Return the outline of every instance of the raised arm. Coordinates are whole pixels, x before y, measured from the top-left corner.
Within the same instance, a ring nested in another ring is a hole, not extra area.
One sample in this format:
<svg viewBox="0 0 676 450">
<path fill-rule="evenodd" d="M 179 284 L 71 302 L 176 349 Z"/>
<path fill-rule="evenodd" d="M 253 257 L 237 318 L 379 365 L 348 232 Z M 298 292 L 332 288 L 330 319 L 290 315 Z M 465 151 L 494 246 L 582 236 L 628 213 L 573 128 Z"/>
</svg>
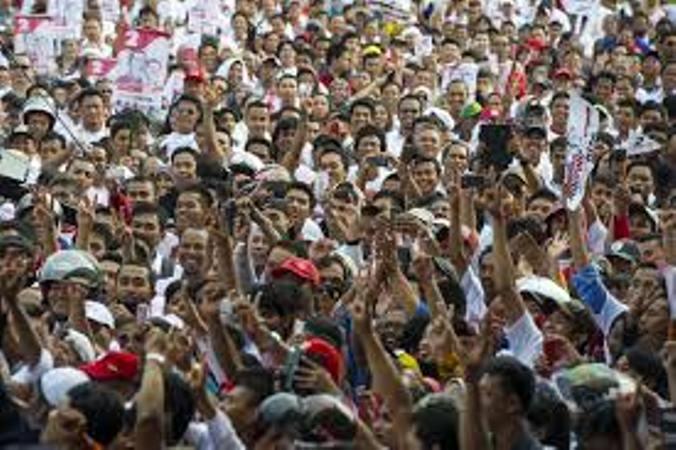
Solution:
<svg viewBox="0 0 676 450">
<path fill-rule="evenodd" d="M 303 113 L 297 130 L 296 131 L 291 151 L 290 151 L 283 155 L 281 165 L 285 167 L 293 175 L 299 164 L 302 150 L 307 140 L 307 117 L 305 113 Z"/>
<path fill-rule="evenodd" d="M 495 260 L 495 266 L 500 269 L 494 272 L 494 280 L 496 291 L 501 297 L 506 308 L 507 320 L 509 324 L 513 324 L 527 312 L 526 308 L 523 300 L 515 285 L 515 269 L 509 249 L 507 230 L 507 217 L 510 205 L 505 201 L 508 194 L 501 186 L 496 193 L 495 202 L 491 209 L 493 232 L 493 252 Z"/>
<path fill-rule="evenodd" d="M 377 295 L 375 289 L 360 289 L 357 293 L 357 299 L 352 306 L 352 314 L 356 333 L 366 357 L 373 379 L 373 387 L 383 398 L 389 410 L 393 415 L 393 429 L 397 434 L 398 448 L 404 448 L 405 436 L 411 425 L 411 418 L 413 406 L 412 399 L 395 366 L 373 328 L 372 312 Z"/>
<path fill-rule="evenodd" d="M 215 246 L 215 255 L 217 259 L 219 274 L 225 284 L 228 291 L 234 291 L 241 294 L 241 287 L 236 272 L 234 260 L 233 241 L 232 235 L 222 215 L 216 211 L 216 215 L 219 226 L 211 230 L 210 235 L 213 238 Z"/>
<path fill-rule="evenodd" d="M 462 203 L 461 198 L 462 192 L 456 183 L 450 188 L 450 212 L 449 216 L 450 228 L 450 241 L 448 249 L 449 257 L 460 277 L 467 269 L 469 261 L 464 251 L 464 245 L 462 237 L 461 224 L 462 226 L 461 207 Z"/>
<path fill-rule="evenodd" d="M 203 115 L 203 126 L 205 131 L 206 143 L 207 148 L 205 153 L 210 156 L 219 161 L 227 159 L 229 155 L 225 153 L 224 148 L 222 148 L 218 142 L 216 134 L 216 127 L 214 117 L 214 110 L 219 106 L 219 95 L 217 90 L 213 86 L 209 85 L 205 88 Z"/>
<path fill-rule="evenodd" d="M 582 230 L 582 216 L 579 210 L 568 211 L 568 221 L 570 240 L 570 246 L 574 264 L 576 268 L 581 268 L 587 266 L 590 260 L 583 237 Z"/>
<path fill-rule="evenodd" d="M 12 323 L 18 338 L 19 351 L 23 359 L 29 366 L 33 366 L 39 362 L 42 351 L 42 347 L 38 335 L 32 327 L 26 313 L 19 303 L 18 298 L 18 294 L 23 285 L 23 281 L 20 277 L 12 276 L 2 273 L 0 276 L 0 286 L 1 290 L 0 295 L 7 306 L 13 319 Z"/>
<path fill-rule="evenodd" d="M 143 371 L 141 387 L 136 397 L 137 415 L 135 430 L 135 448 L 155 450 L 160 450 L 164 448 L 164 404 L 165 400 L 163 370 L 163 360 L 167 345 L 167 336 L 159 329 L 154 329 L 149 332 L 146 342 L 146 360 Z"/>
</svg>

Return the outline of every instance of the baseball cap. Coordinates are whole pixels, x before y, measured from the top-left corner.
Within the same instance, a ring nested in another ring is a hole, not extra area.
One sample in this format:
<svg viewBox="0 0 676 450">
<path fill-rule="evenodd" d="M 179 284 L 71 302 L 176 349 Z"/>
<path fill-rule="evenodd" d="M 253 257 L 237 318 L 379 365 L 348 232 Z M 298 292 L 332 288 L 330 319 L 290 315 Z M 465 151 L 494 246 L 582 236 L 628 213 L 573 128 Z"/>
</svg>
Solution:
<svg viewBox="0 0 676 450">
<path fill-rule="evenodd" d="M 342 374 L 342 364 L 343 366 L 342 356 L 338 349 L 337 349 L 325 340 L 320 338 L 314 337 L 304 342 L 301 346 L 304 354 L 327 370 L 335 382 L 339 384 Z"/>
<path fill-rule="evenodd" d="M 641 253 L 637 243 L 634 241 L 627 239 L 622 240 L 618 240 L 612 243 L 609 250 L 606 254 L 607 257 L 617 257 L 635 264 L 640 260 Z"/>
<path fill-rule="evenodd" d="M 303 280 L 310 282 L 317 287 L 320 283 L 320 275 L 315 265 L 310 260 L 294 257 L 292 257 L 287 259 L 278 267 L 272 271 L 272 275 L 274 278 L 278 278 L 288 273 L 292 274 Z"/>
<path fill-rule="evenodd" d="M 103 304 L 95 301 L 87 300 L 85 303 L 85 314 L 87 319 L 92 321 L 106 326 L 112 329 L 116 328 L 115 327 L 115 321 L 113 316 L 109 309 Z"/>
<path fill-rule="evenodd" d="M 139 359 L 137 355 L 127 352 L 110 351 L 98 360 L 80 367 L 89 377 L 96 381 L 131 381 L 135 379 L 139 369 Z"/>
<path fill-rule="evenodd" d="M 535 275 L 531 275 L 520 278 L 516 282 L 519 293 L 530 293 L 538 302 L 544 299 L 550 299 L 558 306 L 563 308 L 572 301 L 568 292 L 552 280 L 548 278 Z"/>
</svg>

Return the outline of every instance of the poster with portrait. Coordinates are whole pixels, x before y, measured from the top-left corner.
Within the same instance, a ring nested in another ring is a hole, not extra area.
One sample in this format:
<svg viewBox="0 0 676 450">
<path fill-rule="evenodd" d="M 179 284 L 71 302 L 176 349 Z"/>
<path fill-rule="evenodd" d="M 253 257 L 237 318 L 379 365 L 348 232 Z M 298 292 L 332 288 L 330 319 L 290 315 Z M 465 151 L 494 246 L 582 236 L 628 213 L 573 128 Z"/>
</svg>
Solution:
<svg viewBox="0 0 676 450">
<path fill-rule="evenodd" d="M 137 108 L 152 116 L 160 115 L 162 107 L 162 99 L 170 51 L 170 42 L 169 35 L 161 31 L 148 29 L 128 29 L 125 34 L 123 47 L 117 56 L 115 67 L 109 73 L 108 78 L 113 82 L 114 88 L 112 101 L 114 108 L 118 111 L 128 108 Z"/>
<path fill-rule="evenodd" d="M 45 15 L 17 15 L 14 19 L 14 52 L 18 54 L 26 54 L 31 61 L 37 74 L 46 74 L 53 70 L 57 53 L 58 37 L 54 31 L 52 18 Z"/>
<path fill-rule="evenodd" d="M 201 35 L 208 35 L 217 36 L 219 28 L 219 19 L 223 23 L 220 4 L 217 0 L 202 0 L 194 3 L 188 11 L 188 19 L 187 26 L 188 32 Z"/>
</svg>

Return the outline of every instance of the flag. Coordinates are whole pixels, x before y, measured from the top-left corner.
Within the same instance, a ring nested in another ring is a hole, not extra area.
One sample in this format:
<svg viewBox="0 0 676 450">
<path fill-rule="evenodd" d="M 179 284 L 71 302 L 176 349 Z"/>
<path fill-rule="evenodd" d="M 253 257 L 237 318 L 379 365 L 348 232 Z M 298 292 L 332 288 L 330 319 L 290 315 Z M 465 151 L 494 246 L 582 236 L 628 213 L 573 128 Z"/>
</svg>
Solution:
<svg viewBox="0 0 676 450">
<path fill-rule="evenodd" d="M 587 179 L 593 166 L 592 151 L 595 136 L 599 128 L 599 113 L 592 105 L 574 91 L 570 96 L 570 101 L 567 132 L 568 140 L 568 146 L 566 155 L 564 189 L 566 207 L 570 210 L 576 210 L 584 197 Z"/>
</svg>

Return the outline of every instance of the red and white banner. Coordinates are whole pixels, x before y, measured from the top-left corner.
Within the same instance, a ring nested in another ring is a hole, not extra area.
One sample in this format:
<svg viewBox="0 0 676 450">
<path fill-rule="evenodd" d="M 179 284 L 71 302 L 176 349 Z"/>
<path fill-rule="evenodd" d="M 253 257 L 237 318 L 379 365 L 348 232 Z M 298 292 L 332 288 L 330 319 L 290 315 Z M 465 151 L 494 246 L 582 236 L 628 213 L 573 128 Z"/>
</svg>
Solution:
<svg viewBox="0 0 676 450">
<path fill-rule="evenodd" d="M 201 0 L 194 3 L 188 11 L 188 19 L 187 28 L 189 32 L 202 35 L 209 35 L 216 36 L 218 33 L 219 23 L 224 23 L 224 19 L 221 13 L 220 1 L 214 0 Z"/>
<path fill-rule="evenodd" d="M 165 82 L 170 51 L 170 40 L 168 34 L 158 30 L 142 29 L 131 29 L 125 32 L 123 47 L 117 56 L 117 62 L 114 68 L 109 73 L 108 78 L 114 83 L 114 90 L 112 101 L 114 108 L 118 111 L 128 108 L 134 108 L 139 109 L 150 115 L 160 115 L 162 108 L 162 96 Z"/>
<path fill-rule="evenodd" d="M 564 195 L 566 206 L 569 210 L 576 210 L 584 197 L 587 179 L 593 167 L 592 150 L 596 134 L 599 128 L 600 121 L 599 112 L 576 92 L 571 92 L 570 100 L 567 135 L 568 139 L 568 146 L 565 165 Z"/>
<path fill-rule="evenodd" d="M 49 0 L 48 13 L 53 19 L 52 26 L 55 34 L 59 40 L 68 39 L 80 39 L 82 35 L 82 31 L 84 8 L 85 1 L 81 0 Z"/>
<path fill-rule="evenodd" d="M 96 58 L 88 61 L 86 68 L 86 74 L 89 79 L 93 81 L 101 79 L 111 79 L 111 74 L 116 67 L 117 63 L 117 58 Z"/>
<path fill-rule="evenodd" d="M 26 54 L 31 61 L 35 70 L 39 74 L 46 74 L 54 70 L 55 58 L 57 54 L 58 38 L 54 31 L 52 18 L 44 15 L 17 15 L 14 19 L 14 52 L 18 54 Z"/>
</svg>

